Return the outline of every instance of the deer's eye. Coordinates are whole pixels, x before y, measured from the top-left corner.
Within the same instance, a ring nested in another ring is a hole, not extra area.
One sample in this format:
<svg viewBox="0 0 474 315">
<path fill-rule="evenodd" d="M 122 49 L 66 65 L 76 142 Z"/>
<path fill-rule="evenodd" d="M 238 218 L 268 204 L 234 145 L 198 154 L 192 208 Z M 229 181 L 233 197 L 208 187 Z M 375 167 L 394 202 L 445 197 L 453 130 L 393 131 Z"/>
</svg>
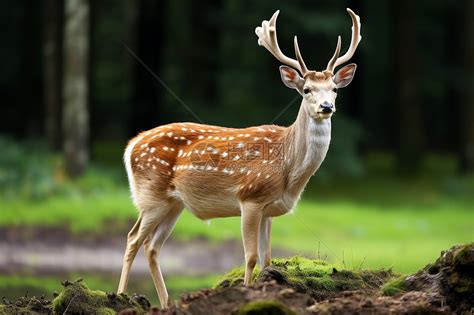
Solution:
<svg viewBox="0 0 474 315">
<path fill-rule="evenodd" d="M 303 90 L 304 94 L 307 94 L 311 92 L 312 91 L 308 88 L 306 88 Z"/>
<path fill-rule="evenodd" d="M 331 90 L 335 93 L 337 93 L 338 90 L 337 87 L 336 87 Z"/>
</svg>

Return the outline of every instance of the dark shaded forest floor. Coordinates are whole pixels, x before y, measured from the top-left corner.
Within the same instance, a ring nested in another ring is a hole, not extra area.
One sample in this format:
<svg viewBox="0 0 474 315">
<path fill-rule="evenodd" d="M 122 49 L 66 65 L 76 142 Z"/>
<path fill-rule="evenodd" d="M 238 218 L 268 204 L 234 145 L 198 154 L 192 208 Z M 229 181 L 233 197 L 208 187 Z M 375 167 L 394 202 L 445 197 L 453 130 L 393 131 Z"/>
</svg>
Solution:
<svg viewBox="0 0 474 315">
<path fill-rule="evenodd" d="M 438 259 L 412 275 L 400 277 L 387 270 L 370 271 L 366 270 L 339 270 L 323 261 L 296 257 L 289 259 L 273 259 L 272 266 L 254 273 L 256 283 L 248 287 L 241 286 L 243 269 L 234 269 L 222 279 L 214 288 L 186 294 L 178 301 L 165 310 L 150 306 L 148 300 L 143 296 L 135 294 L 130 296 L 91 290 L 80 280 L 74 282 L 64 281 L 62 293 L 55 293 L 53 301 L 43 298 L 23 297 L 14 302 L 4 299 L 0 307 L 0 314 L 15 314 L 27 312 L 50 314 L 75 314 L 82 313 L 113 314 L 117 312 L 124 314 L 244 314 L 434 314 L 470 314 L 474 309 L 474 243 L 459 245 L 442 252 Z"/>
</svg>

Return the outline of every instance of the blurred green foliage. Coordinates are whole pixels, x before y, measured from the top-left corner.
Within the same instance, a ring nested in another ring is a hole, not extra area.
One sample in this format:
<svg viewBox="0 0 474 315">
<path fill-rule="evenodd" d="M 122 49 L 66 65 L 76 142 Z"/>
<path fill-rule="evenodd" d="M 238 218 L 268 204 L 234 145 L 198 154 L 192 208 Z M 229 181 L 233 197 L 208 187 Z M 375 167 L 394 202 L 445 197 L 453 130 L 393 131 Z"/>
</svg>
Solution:
<svg viewBox="0 0 474 315">
<path fill-rule="evenodd" d="M 0 156 L 0 194 L 16 198 L 37 199 L 46 198 L 61 189 L 54 177 L 57 175 L 56 170 L 60 163 L 59 157 L 49 153 L 44 146 L 37 142 L 28 142 L 20 143 L 9 138 L 4 137 L 0 137 L 0 146 L 2 149 Z"/>
<path fill-rule="evenodd" d="M 14 140 L 8 137 L 0 137 L 0 145 L 2 149 L 0 156 L 0 196 L 3 198 L 33 202 L 44 200 L 54 196 L 71 197 L 83 195 L 92 196 L 107 192 L 116 192 L 118 187 L 122 188 L 127 184 L 122 169 L 117 167 L 117 163 L 109 163 L 106 157 L 116 153 L 117 149 L 111 154 L 104 153 L 101 161 L 92 166 L 87 174 L 75 180 L 69 180 L 65 174 L 63 160 L 59 154 L 51 153 L 42 142 L 34 141 L 22 141 Z M 105 143 L 98 150 L 99 154 L 111 151 Z"/>
</svg>

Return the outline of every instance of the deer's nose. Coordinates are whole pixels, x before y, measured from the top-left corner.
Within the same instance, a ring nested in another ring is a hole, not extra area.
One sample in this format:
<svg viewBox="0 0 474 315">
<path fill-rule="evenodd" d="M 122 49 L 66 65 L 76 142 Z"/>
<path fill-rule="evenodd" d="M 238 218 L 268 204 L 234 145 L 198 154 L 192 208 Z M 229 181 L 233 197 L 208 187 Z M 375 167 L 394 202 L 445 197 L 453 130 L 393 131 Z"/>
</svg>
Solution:
<svg viewBox="0 0 474 315">
<path fill-rule="evenodd" d="M 333 110 L 333 106 L 334 108 L 333 104 L 330 103 L 326 101 L 324 102 L 320 105 L 322 109 L 322 112 L 325 113 L 331 113 Z"/>
</svg>

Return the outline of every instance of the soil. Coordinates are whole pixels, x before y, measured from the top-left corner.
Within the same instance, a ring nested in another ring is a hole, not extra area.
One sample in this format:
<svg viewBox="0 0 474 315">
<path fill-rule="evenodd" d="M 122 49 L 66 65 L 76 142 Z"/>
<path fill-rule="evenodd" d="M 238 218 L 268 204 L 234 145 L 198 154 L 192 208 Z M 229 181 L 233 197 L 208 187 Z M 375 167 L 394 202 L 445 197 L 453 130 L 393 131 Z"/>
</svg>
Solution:
<svg viewBox="0 0 474 315">
<path fill-rule="evenodd" d="M 356 314 L 452 314 L 450 308 L 442 305 L 440 301 L 433 301 L 432 297 L 423 292 L 409 292 L 397 297 L 380 296 L 374 293 L 369 294 L 361 291 L 345 291 L 322 300 L 318 301 L 312 298 L 307 294 L 296 292 L 295 290 L 279 284 L 274 281 L 261 283 L 248 287 L 238 286 L 217 291 L 205 290 L 184 296 L 180 302 L 163 311 L 159 311 L 158 314 L 206 314 L 210 315 L 227 314 Z M 276 307 L 268 312 L 252 310 L 242 312 L 246 305 L 256 301 L 277 301 L 288 307 L 289 311 Z"/>
</svg>

